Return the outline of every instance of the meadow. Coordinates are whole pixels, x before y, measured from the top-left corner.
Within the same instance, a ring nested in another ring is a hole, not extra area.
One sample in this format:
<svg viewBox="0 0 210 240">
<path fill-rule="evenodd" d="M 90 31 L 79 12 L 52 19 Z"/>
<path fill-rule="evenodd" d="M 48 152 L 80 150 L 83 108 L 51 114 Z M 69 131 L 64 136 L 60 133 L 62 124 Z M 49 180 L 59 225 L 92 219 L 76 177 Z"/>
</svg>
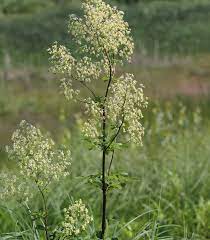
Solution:
<svg viewBox="0 0 210 240">
<path fill-rule="evenodd" d="M 116 157 L 113 167 L 115 171 L 130 178 L 126 183 L 117 185 L 117 190 L 109 193 L 107 239 L 118 240 L 147 240 L 170 240 L 210 240 L 210 158 L 210 117 L 209 105 L 210 53 L 209 41 L 210 31 L 210 1 L 177 1 L 142 1 L 129 5 L 118 1 L 114 3 L 124 10 L 126 19 L 131 26 L 136 46 L 132 64 L 119 69 L 133 72 L 138 80 L 144 83 L 146 94 L 149 98 L 149 107 L 143 111 L 145 132 L 142 148 L 134 146 L 116 151 Z M 80 104 L 66 101 L 60 91 L 57 77 L 49 71 L 48 55 L 46 49 L 55 41 L 69 45 L 69 37 L 66 33 L 66 21 L 70 12 L 80 14 L 80 1 L 45 1 L 4 1 L 0 8 L 0 69 L 1 73 L 0 86 L 0 168 L 16 170 L 13 162 L 9 159 L 4 147 L 11 144 L 11 136 L 20 121 L 24 119 L 38 126 L 44 131 L 48 131 L 58 144 L 68 146 L 72 153 L 71 175 L 60 182 L 51 186 L 47 205 L 49 209 L 49 225 L 52 230 L 61 221 L 64 207 L 75 199 L 83 199 L 94 216 L 94 220 L 89 227 L 85 236 L 77 239 L 95 239 L 95 233 L 100 229 L 100 208 L 101 190 L 92 184 L 89 177 L 99 173 L 101 156 L 99 151 L 90 149 L 84 140 L 80 129 L 81 121 L 84 117 Z M 12 198 L 9 203 L 0 202 L 0 239 L 44 239 L 44 237 L 34 238 L 34 226 L 26 205 L 17 205 Z M 41 198 L 37 194 L 30 203 L 30 208 L 38 212 L 41 207 Z M 102 83 L 97 83 L 97 90 L 102 89 Z"/>
</svg>

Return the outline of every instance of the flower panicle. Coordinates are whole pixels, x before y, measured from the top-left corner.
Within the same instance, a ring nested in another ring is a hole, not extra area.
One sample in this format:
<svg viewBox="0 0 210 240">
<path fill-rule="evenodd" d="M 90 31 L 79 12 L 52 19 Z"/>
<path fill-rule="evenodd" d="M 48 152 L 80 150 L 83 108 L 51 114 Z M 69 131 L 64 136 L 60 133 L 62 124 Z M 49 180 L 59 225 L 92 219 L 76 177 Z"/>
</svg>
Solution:
<svg viewBox="0 0 210 240">
<path fill-rule="evenodd" d="M 3 189 L 7 195 L 8 190 L 13 196 L 16 191 L 18 195 L 19 190 L 23 190 L 28 188 L 31 184 L 36 185 L 41 189 L 45 189 L 52 181 L 57 181 L 61 178 L 69 175 L 69 167 L 71 164 L 71 153 L 69 150 L 57 148 L 55 142 L 47 135 L 42 133 L 41 130 L 23 120 L 20 124 L 18 129 L 13 133 L 12 138 L 12 146 L 6 148 L 10 159 L 16 161 L 18 170 L 15 174 L 10 173 L 11 177 L 9 180 L 9 175 L 4 177 L 6 179 L 8 187 L 9 190 Z M 27 187 L 23 187 L 24 183 Z"/>
</svg>

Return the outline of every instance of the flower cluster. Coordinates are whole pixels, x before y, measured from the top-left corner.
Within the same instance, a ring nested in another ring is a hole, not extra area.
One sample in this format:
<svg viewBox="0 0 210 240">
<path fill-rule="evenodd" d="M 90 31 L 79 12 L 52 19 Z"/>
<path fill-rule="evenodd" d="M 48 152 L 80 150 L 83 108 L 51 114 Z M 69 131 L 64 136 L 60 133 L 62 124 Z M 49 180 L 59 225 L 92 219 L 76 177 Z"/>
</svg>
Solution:
<svg viewBox="0 0 210 240">
<path fill-rule="evenodd" d="M 61 80 L 61 88 L 64 95 L 68 100 L 73 98 L 73 95 L 79 93 L 73 89 L 72 84 L 72 77 L 71 79 L 73 69 L 75 68 L 75 60 L 66 47 L 61 45 L 59 47 L 56 41 L 55 43 L 52 47 L 48 49 L 48 51 L 51 57 L 50 58 L 52 65 L 51 69 L 53 73 L 57 73 L 61 74 L 65 76 L 67 75 L 68 77 L 68 81 L 64 76 Z"/>
<path fill-rule="evenodd" d="M 66 47 L 55 44 L 49 51 L 53 65 L 54 72 L 60 73 L 69 76 L 61 80 L 61 85 L 64 93 L 67 99 L 73 98 L 75 94 L 79 93 L 77 82 L 81 82 L 84 87 L 90 91 L 93 98 L 85 99 L 81 100 L 86 103 L 86 113 L 90 118 L 84 123 L 83 132 L 86 139 L 90 139 L 95 145 L 101 145 L 101 141 L 103 137 L 101 122 L 102 118 L 102 107 L 105 107 L 106 113 L 106 141 L 112 140 L 113 136 L 118 132 L 122 132 L 126 142 L 133 142 L 141 145 L 144 129 L 141 123 L 142 116 L 142 109 L 148 104 L 143 94 L 143 85 L 138 86 L 132 74 L 127 74 L 117 79 L 115 75 L 116 63 L 125 60 L 129 60 L 132 56 L 134 47 L 133 40 L 130 34 L 128 23 L 124 21 L 124 13 L 106 3 L 102 0 L 85 0 L 82 6 L 85 15 L 81 18 L 74 15 L 70 15 L 69 28 L 69 32 L 79 46 L 80 56 L 87 55 L 78 60 L 73 57 Z M 108 96 L 104 97 L 100 97 L 93 91 L 94 89 L 89 85 L 92 80 L 103 79 L 103 78 L 111 80 L 108 85 L 107 93 L 109 92 Z"/>
<path fill-rule="evenodd" d="M 147 106 L 147 98 L 145 98 L 143 91 L 143 85 L 141 84 L 137 87 L 137 82 L 132 74 L 125 74 L 119 78 L 112 84 L 111 89 L 110 96 L 107 102 L 108 113 L 108 117 L 112 123 L 112 124 L 116 124 L 117 128 L 121 125 L 123 131 L 127 136 L 127 140 L 136 144 L 142 144 L 142 136 L 144 133 L 144 129 L 141 123 L 141 119 L 143 118 L 142 109 Z"/>
<path fill-rule="evenodd" d="M 56 41 L 52 47 L 48 49 L 49 54 L 51 55 L 50 59 L 52 64 L 52 68 L 51 68 L 54 73 L 68 74 L 71 75 L 72 70 L 74 67 L 75 63 L 75 59 L 71 54 L 68 49 L 65 46 L 59 45 Z"/>
<path fill-rule="evenodd" d="M 80 18 L 73 15 L 70 16 L 69 28 L 69 32 L 75 39 L 77 43 L 83 47 L 82 50 L 85 52 L 95 56 L 104 61 L 104 54 L 107 54 L 115 60 L 120 59 L 127 59 L 129 60 L 133 52 L 134 45 L 132 37 L 130 35 L 130 30 L 127 22 L 123 21 L 124 14 L 121 10 L 120 12 L 116 7 L 112 7 L 108 4 L 101 0 L 86 0 L 82 6 L 84 13 L 84 17 Z"/>
<path fill-rule="evenodd" d="M 98 139 L 100 138 L 101 130 L 100 132 L 101 126 L 102 111 L 100 103 L 89 99 L 89 102 L 85 104 L 86 111 L 85 112 L 88 117 L 87 121 L 83 124 L 82 130 L 85 138 L 90 138 L 97 144 L 99 144 Z"/>
<path fill-rule="evenodd" d="M 83 232 L 84 231 L 85 231 L 88 226 L 93 220 L 93 219 L 89 214 L 89 212 L 85 205 L 83 204 L 82 200 L 78 200 L 80 201 L 77 201 L 66 209 L 64 209 L 64 220 L 62 224 L 62 232 L 65 237 L 77 236 Z"/>
<path fill-rule="evenodd" d="M 71 156 L 70 151 L 64 151 L 55 147 L 55 144 L 52 139 L 41 133 L 40 129 L 36 128 L 25 121 L 22 121 L 18 129 L 14 132 L 12 137 L 13 145 L 12 147 L 8 147 L 7 150 L 10 157 L 18 161 L 18 165 L 20 169 L 20 175 L 26 179 L 29 179 L 33 182 L 37 184 L 40 188 L 45 187 L 53 181 L 58 179 L 69 174 L 68 169 L 70 162 Z"/>
<path fill-rule="evenodd" d="M 143 93 L 143 85 L 137 86 L 137 82 L 132 74 L 127 74 L 115 80 L 111 86 L 110 93 L 107 98 L 105 106 L 107 114 L 106 119 L 109 124 L 108 125 L 112 127 L 107 134 L 108 138 L 112 138 L 113 134 L 117 133 L 120 129 L 122 134 L 126 139 L 126 141 L 135 143 L 141 145 L 142 143 L 142 136 L 144 133 L 144 129 L 141 123 L 141 119 L 143 118 L 142 109 L 147 106 L 147 100 Z M 86 111 L 89 116 L 89 118 L 84 124 L 83 132 L 85 136 L 95 141 L 100 138 L 101 129 L 100 120 L 102 117 L 102 110 L 100 102 L 94 102 L 86 105 Z"/>
<path fill-rule="evenodd" d="M 52 64 L 52 68 L 51 68 L 54 73 L 57 73 L 63 75 L 63 77 L 61 80 L 61 87 L 63 92 L 65 96 L 68 100 L 73 98 L 74 95 L 78 95 L 79 91 L 75 86 L 77 82 L 82 83 L 89 83 L 92 81 L 90 80 L 98 79 L 102 71 L 102 69 L 99 63 L 95 62 L 93 62 L 91 58 L 85 56 L 79 60 L 76 60 L 67 49 L 65 46 L 60 45 L 59 47 L 57 43 L 55 43 L 48 51 L 51 56 L 50 59 Z"/>
<path fill-rule="evenodd" d="M 30 191 L 28 182 L 24 181 L 26 180 L 20 177 L 22 176 L 15 175 L 11 173 L 13 172 L 3 172 L 5 173 L 0 173 L 0 199 L 2 200 L 9 199 L 13 199 L 14 196 L 15 198 L 15 199 L 27 201 L 28 197 L 29 199 L 31 195 L 31 191 Z"/>
<path fill-rule="evenodd" d="M 50 60 L 52 64 L 52 72 L 63 75 L 62 77 L 61 84 L 62 91 L 68 100 L 72 98 L 79 93 L 77 82 L 89 83 L 94 80 L 98 80 L 103 74 L 107 74 L 112 63 L 113 72 L 117 62 L 121 62 L 126 59 L 129 60 L 133 52 L 134 45 L 132 37 L 130 35 L 130 30 L 127 22 L 123 21 L 123 12 L 114 7 L 112 7 L 101 0 L 86 0 L 82 5 L 84 12 L 83 18 L 79 18 L 74 15 L 70 15 L 69 28 L 69 32 L 74 38 L 79 47 L 86 56 L 79 59 L 76 59 L 65 46 L 59 45 L 56 42 L 48 51 L 50 55 Z"/>
<path fill-rule="evenodd" d="M 5 173 L 1 173 L 0 176 L 0 199 L 5 199 L 9 196 L 13 196 L 15 194 L 16 190 L 16 184 L 17 180 L 16 176 L 11 176 L 13 175 L 9 176 L 9 175 Z"/>
</svg>

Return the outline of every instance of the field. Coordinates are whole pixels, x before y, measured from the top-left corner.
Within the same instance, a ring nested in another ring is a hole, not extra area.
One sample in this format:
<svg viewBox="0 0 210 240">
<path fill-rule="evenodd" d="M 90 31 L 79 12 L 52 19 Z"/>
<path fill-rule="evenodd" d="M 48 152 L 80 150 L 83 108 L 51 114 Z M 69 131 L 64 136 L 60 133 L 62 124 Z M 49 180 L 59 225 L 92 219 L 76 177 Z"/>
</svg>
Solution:
<svg viewBox="0 0 210 240">
<path fill-rule="evenodd" d="M 113 169 L 124 176 L 131 176 L 125 184 L 119 184 L 117 190 L 109 192 L 108 213 L 107 240 L 170 240 L 210 240 L 210 120 L 209 99 L 210 81 L 210 2 L 206 0 L 155 1 L 151 0 L 127 5 L 121 1 L 108 1 L 125 11 L 125 17 L 131 27 L 136 47 L 132 63 L 120 68 L 119 72 L 127 71 L 134 73 L 137 80 L 144 83 L 149 102 L 148 108 L 144 110 L 143 124 L 145 128 L 142 148 L 132 145 L 128 148 L 116 151 Z M 44 1 L 34 0 L 4 1 L 0 5 L 0 169 L 16 171 L 14 161 L 8 158 L 5 147 L 11 144 L 11 136 L 21 120 L 24 119 L 48 132 L 56 142 L 70 148 L 72 154 L 71 175 L 60 182 L 52 185 L 48 192 L 47 206 L 49 210 L 48 223 L 52 231 L 62 219 L 64 207 L 74 200 L 81 198 L 95 218 L 83 237 L 74 239 L 95 239 L 94 234 L 100 230 L 101 190 L 90 183 L 90 177 L 98 173 L 101 167 L 101 152 L 96 150 L 90 150 L 88 144 L 84 141 L 80 127 L 85 111 L 78 102 L 68 102 L 60 92 L 58 78 L 49 71 L 47 48 L 55 41 L 68 45 L 71 49 L 75 48 L 66 32 L 68 16 L 71 13 L 81 14 L 80 1 Z M 34 222 L 28 213 L 28 206 L 18 204 L 12 199 L 7 203 L 0 201 L 0 240 L 11 239 L 45 239 L 43 229 L 39 225 L 40 237 L 34 238 Z M 41 197 L 37 194 L 30 203 L 30 208 L 38 213 L 42 206 Z M 95 88 L 99 91 L 103 90 L 103 84 L 99 82 Z"/>
</svg>

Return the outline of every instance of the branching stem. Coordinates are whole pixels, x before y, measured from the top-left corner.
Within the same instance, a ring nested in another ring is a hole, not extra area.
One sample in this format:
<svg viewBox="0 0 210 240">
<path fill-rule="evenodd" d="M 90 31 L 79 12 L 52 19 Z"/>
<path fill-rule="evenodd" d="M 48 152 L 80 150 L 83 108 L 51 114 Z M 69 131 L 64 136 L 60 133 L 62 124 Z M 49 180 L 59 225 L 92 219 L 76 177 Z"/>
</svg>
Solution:
<svg viewBox="0 0 210 240">
<path fill-rule="evenodd" d="M 106 228 L 106 224 L 107 204 L 107 192 L 106 173 L 106 152 L 107 154 L 106 141 L 107 138 L 106 133 L 106 123 L 107 119 L 106 106 L 106 100 L 108 95 L 112 80 L 112 65 L 108 55 L 106 51 L 105 52 L 105 56 L 106 54 L 109 64 L 109 79 L 106 90 L 102 107 L 102 149 L 102 211 L 101 230 L 101 239 L 104 239 L 105 235 Z"/>
<path fill-rule="evenodd" d="M 112 154 L 109 166 L 108 171 L 108 173 L 107 173 L 109 177 L 111 171 L 111 167 L 113 162 L 115 151 L 113 149 Z"/>
<path fill-rule="evenodd" d="M 95 100 L 96 96 L 93 90 L 83 81 L 79 81 L 88 91 L 89 89 L 89 91 L 93 96 Z"/>
</svg>

